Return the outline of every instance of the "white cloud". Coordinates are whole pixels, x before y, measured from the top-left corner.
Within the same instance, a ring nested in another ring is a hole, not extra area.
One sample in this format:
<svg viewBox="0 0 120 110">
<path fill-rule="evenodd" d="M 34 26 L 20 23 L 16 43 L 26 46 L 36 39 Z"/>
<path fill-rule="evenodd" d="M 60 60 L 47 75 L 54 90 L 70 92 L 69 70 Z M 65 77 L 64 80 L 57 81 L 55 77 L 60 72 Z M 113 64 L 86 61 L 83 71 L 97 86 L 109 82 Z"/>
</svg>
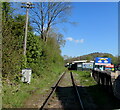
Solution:
<svg viewBox="0 0 120 110">
<path fill-rule="evenodd" d="M 84 41 L 84 39 L 83 38 L 79 40 L 74 39 L 71 37 L 67 37 L 66 40 L 68 41 L 72 41 L 76 43 L 83 43 Z"/>
<path fill-rule="evenodd" d="M 77 43 L 79 43 L 79 40 L 73 40 Z"/>
<path fill-rule="evenodd" d="M 80 39 L 80 43 L 83 43 L 84 41 L 84 39 Z"/>
<path fill-rule="evenodd" d="M 66 38 L 66 40 L 71 41 L 75 40 L 71 37 L 67 37 L 69 38 Z"/>
</svg>

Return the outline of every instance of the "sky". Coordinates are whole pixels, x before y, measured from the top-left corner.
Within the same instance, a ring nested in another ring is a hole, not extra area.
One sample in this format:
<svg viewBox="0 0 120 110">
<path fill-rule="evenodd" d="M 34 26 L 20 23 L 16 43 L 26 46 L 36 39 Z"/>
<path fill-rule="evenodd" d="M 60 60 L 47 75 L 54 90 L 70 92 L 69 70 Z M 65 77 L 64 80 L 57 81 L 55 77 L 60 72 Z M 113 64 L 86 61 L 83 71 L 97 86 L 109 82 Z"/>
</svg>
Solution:
<svg viewBox="0 0 120 110">
<path fill-rule="evenodd" d="M 77 24 L 73 25 L 69 23 L 64 24 L 59 24 L 59 28 L 61 33 L 64 35 L 64 40 L 65 38 L 66 42 L 65 46 L 61 48 L 62 52 L 62 53 L 60 54 L 74 57 L 89 54 L 95 52 L 110 53 L 117 57 L 118 53 L 118 3 L 116 2 L 76 2 L 72 3 L 72 11 L 70 17 L 69 15 L 69 20 L 76 23 Z"/>
<path fill-rule="evenodd" d="M 96 52 L 109 53 L 114 54 L 112 55 L 117 56 L 118 54 L 118 2 L 73 2 L 71 3 L 72 7 L 71 14 L 65 15 L 68 16 L 68 20 L 72 22 L 75 22 L 75 24 L 68 23 L 60 24 L 57 25 L 58 29 L 58 31 L 64 35 L 64 39 L 66 40 L 66 43 L 64 47 L 61 47 L 61 52 L 62 56 L 66 55 L 68 56 L 75 57 L 92 53 Z M 25 14 L 25 9 L 19 9 L 19 8 L 21 4 L 17 3 L 19 4 L 15 4 L 16 9 L 18 6 L 18 10 L 22 10 L 23 11 L 18 11 L 15 13 L 20 13 Z"/>
</svg>

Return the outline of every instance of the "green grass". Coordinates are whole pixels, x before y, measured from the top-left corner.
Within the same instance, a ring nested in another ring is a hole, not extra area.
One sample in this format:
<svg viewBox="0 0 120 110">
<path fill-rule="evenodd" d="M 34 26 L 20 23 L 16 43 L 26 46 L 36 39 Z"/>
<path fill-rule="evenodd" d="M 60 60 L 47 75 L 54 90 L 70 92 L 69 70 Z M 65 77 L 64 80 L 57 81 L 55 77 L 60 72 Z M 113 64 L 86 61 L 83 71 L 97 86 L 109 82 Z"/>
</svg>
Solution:
<svg viewBox="0 0 120 110">
<path fill-rule="evenodd" d="M 34 76 L 34 79 L 32 76 L 31 84 L 24 83 L 20 82 L 19 83 L 14 81 L 10 82 L 11 84 L 12 82 L 12 85 L 7 83 L 8 82 L 4 81 L 3 86 L 3 98 L 2 105 L 3 103 L 3 108 L 18 108 L 23 106 L 24 101 L 28 98 L 35 92 L 37 93 L 38 92 L 41 94 L 43 94 L 46 89 L 50 88 L 51 85 L 55 83 L 54 82 L 58 79 L 59 74 L 63 72 L 60 72 L 62 71 L 56 70 L 55 69 L 56 73 L 50 72 L 52 73 L 48 72 L 47 72 L 41 77 Z"/>
<path fill-rule="evenodd" d="M 77 80 L 78 78 L 80 81 L 80 85 L 83 86 L 91 86 L 96 84 L 96 83 L 92 77 L 91 76 L 90 71 L 72 71 L 78 74 Z"/>
</svg>

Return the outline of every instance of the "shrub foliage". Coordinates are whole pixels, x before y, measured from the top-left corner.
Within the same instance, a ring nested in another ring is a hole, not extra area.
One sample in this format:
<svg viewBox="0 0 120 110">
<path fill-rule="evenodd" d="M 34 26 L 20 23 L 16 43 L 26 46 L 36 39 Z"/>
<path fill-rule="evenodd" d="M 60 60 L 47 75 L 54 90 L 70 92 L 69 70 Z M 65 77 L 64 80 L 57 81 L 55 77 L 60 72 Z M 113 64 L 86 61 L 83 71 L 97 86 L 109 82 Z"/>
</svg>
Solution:
<svg viewBox="0 0 120 110">
<path fill-rule="evenodd" d="M 52 33 L 49 37 L 45 43 L 45 41 L 41 39 L 40 35 L 38 36 L 34 34 L 33 29 L 29 22 L 28 30 L 27 43 L 27 51 L 26 56 L 23 56 L 23 49 L 24 39 L 25 21 L 25 15 L 19 15 L 21 14 L 16 15 L 12 15 L 12 13 L 14 10 L 15 9 L 11 8 L 11 3 L 5 2 L 3 2 L 2 5 L 2 13 L 3 11 L 2 20 L 3 28 L 2 32 L 3 38 L 3 53 L 2 66 L 2 73 L 3 77 L 6 77 L 10 79 L 14 79 L 15 77 L 19 75 L 19 74 L 23 68 L 31 68 L 33 73 L 39 76 L 43 75 L 44 73 L 48 71 L 50 72 L 54 72 L 54 68 L 63 68 L 63 63 L 64 65 L 63 59 L 61 55 L 60 47 L 60 43 L 57 42 L 56 37 L 52 36 Z"/>
</svg>

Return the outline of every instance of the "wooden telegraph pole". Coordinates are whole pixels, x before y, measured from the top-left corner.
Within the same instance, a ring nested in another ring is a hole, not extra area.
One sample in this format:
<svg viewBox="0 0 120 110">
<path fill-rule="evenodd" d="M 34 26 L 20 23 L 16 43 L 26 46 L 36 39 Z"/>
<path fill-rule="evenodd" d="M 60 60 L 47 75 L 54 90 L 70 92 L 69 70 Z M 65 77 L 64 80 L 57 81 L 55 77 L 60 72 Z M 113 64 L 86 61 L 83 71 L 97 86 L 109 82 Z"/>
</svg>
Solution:
<svg viewBox="0 0 120 110">
<path fill-rule="evenodd" d="M 26 57 L 26 51 L 27 43 L 27 39 L 28 25 L 28 13 L 30 8 L 35 8 L 31 6 L 34 4 L 30 2 L 23 2 L 22 4 L 24 5 L 20 7 L 22 8 L 26 8 L 26 19 L 25 32 L 24 45 L 24 51 L 23 53 Z"/>
</svg>

